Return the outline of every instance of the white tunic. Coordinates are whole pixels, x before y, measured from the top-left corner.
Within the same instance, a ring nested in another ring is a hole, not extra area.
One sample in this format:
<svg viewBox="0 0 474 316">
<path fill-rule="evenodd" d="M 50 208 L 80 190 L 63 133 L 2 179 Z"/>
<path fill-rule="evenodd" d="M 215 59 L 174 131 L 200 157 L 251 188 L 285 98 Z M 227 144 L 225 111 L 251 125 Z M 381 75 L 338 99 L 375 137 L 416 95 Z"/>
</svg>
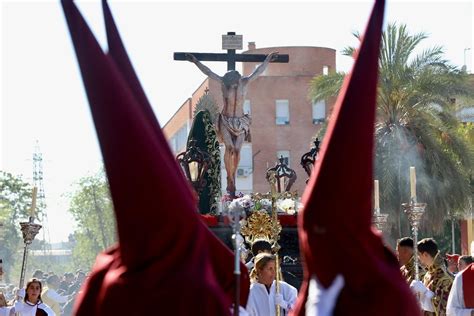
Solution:
<svg viewBox="0 0 474 316">
<path fill-rule="evenodd" d="M 270 292 L 269 294 L 264 284 L 256 283 L 251 284 L 250 289 L 249 297 L 246 309 L 250 316 L 272 316 L 276 315 L 275 306 L 275 280 L 270 288 Z M 280 293 L 283 297 L 284 301 L 288 303 L 285 309 L 282 307 L 282 315 L 288 315 L 289 310 L 294 306 L 297 296 L 297 289 L 286 282 L 280 281 Z"/>
<path fill-rule="evenodd" d="M 35 316 L 36 314 L 37 309 L 41 309 L 46 312 L 48 316 L 56 316 L 56 315 L 51 308 L 47 305 L 43 303 L 32 305 L 28 304 L 23 301 L 16 301 L 14 305 L 14 311 L 15 313 L 19 313 L 20 316 Z"/>
<path fill-rule="evenodd" d="M 6 307 L 0 307 L 0 316 L 9 316 L 10 314 L 10 310 L 14 307 L 8 306 L 10 307 L 4 306 Z"/>
<path fill-rule="evenodd" d="M 448 298 L 447 305 L 447 316 L 470 316 L 473 309 L 467 309 L 464 302 L 463 283 L 462 273 L 458 273 L 455 278 Z"/>
</svg>

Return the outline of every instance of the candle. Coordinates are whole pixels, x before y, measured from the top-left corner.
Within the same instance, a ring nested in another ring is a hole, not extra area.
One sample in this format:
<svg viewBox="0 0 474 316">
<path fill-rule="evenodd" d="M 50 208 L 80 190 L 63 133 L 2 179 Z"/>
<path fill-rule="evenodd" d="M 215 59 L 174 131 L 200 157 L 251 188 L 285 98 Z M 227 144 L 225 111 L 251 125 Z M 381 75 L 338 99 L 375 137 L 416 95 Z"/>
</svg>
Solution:
<svg viewBox="0 0 474 316">
<path fill-rule="evenodd" d="M 37 192 L 37 186 L 33 187 L 32 196 L 32 202 L 30 210 L 30 217 L 34 217 L 35 215 L 36 206 Z"/>
<path fill-rule="evenodd" d="M 410 196 L 412 200 L 416 202 L 416 174 L 415 167 L 411 166 L 413 167 L 410 167 L 410 191 L 411 195 Z"/>
<path fill-rule="evenodd" d="M 379 196 L 379 182 L 378 180 L 374 180 L 374 201 L 375 199 L 374 207 L 378 215 L 380 213 Z"/>
</svg>

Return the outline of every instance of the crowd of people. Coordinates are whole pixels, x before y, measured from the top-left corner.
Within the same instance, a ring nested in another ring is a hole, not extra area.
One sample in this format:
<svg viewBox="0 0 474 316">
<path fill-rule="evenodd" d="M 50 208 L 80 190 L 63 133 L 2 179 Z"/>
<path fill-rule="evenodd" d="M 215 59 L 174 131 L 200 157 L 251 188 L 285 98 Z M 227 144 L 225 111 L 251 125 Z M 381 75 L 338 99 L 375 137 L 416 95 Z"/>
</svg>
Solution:
<svg viewBox="0 0 474 316">
<path fill-rule="evenodd" d="M 415 246 L 412 238 L 407 237 L 397 240 L 396 252 L 400 265 L 401 274 L 417 297 L 424 315 L 429 316 L 474 316 L 474 257 L 466 255 L 448 254 L 442 255 L 435 240 L 431 238 L 425 238 L 417 243 L 418 260 L 414 260 Z M 22 316 L 35 315 L 71 315 L 75 297 L 86 278 L 86 274 L 79 269 L 75 274 L 69 272 L 61 276 L 51 272 L 47 273 L 36 270 L 24 289 L 19 289 L 10 284 L 0 287 L 0 316 L 18 315 Z M 272 252 L 271 244 L 264 240 L 258 240 L 253 245 L 251 250 L 253 256 L 246 264 L 250 274 L 251 283 L 247 307 L 242 311 L 242 315 L 259 316 L 274 316 L 278 307 L 282 316 L 288 315 L 296 301 L 298 292 L 296 288 L 282 280 L 281 273 L 277 267 L 277 258 Z M 416 272 L 416 261 L 419 266 Z M 344 287 L 342 283 L 339 291 Z M 333 305 L 337 301 L 335 296 Z"/>
<path fill-rule="evenodd" d="M 418 298 L 424 315 L 430 315 L 467 316 L 474 315 L 474 272 L 473 257 L 467 255 L 461 256 L 456 254 L 443 256 L 439 250 L 436 241 L 431 238 L 426 238 L 419 241 L 417 245 L 418 259 L 418 278 L 416 274 L 414 241 L 411 238 L 408 237 L 398 240 L 396 249 L 401 267 L 401 273 Z M 470 280 L 464 283 L 463 287 L 463 280 Z"/>
<path fill-rule="evenodd" d="M 0 316 L 6 316 L 15 315 L 24 316 L 37 315 L 58 316 L 62 315 L 67 316 L 72 315 L 72 312 L 75 298 L 86 278 L 86 274 L 81 270 L 76 271 L 76 273 L 68 272 L 61 276 L 52 272 L 46 273 L 40 270 L 36 270 L 23 289 L 19 289 L 11 284 L 0 287 Z"/>
<path fill-rule="evenodd" d="M 424 315 L 429 316 L 469 316 L 474 315 L 474 257 L 467 255 L 462 256 L 454 254 L 442 255 L 435 240 L 431 238 L 423 239 L 417 243 L 418 263 L 418 274 L 415 265 L 415 252 L 413 239 L 408 236 L 397 241 L 396 251 L 400 266 L 400 272 L 417 297 Z M 280 307 L 281 315 L 287 315 L 294 305 L 297 297 L 297 289 L 282 280 L 277 287 L 275 279 L 278 272 L 276 268 L 276 257 L 271 254 L 271 245 L 267 242 L 260 240 L 252 247 L 253 258 L 246 264 L 249 269 L 251 281 L 250 294 L 245 312 L 252 316 L 276 316 L 276 306 Z"/>
</svg>

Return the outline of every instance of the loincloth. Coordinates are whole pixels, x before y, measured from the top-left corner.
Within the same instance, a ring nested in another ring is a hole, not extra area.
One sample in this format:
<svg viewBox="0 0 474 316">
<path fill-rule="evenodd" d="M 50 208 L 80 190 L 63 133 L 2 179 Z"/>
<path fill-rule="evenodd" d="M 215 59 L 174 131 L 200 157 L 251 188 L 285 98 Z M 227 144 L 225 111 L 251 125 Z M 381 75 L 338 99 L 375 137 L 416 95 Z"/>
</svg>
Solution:
<svg viewBox="0 0 474 316">
<path fill-rule="evenodd" d="M 250 142 L 251 140 L 250 130 L 251 118 L 248 114 L 245 114 L 241 117 L 228 117 L 221 113 L 217 117 L 217 131 L 218 135 L 221 135 L 221 129 L 224 128 L 229 131 L 232 136 L 237 137 L 241 135 L 241 134 L 245 134 L 245 141 Z"/>
</svg>

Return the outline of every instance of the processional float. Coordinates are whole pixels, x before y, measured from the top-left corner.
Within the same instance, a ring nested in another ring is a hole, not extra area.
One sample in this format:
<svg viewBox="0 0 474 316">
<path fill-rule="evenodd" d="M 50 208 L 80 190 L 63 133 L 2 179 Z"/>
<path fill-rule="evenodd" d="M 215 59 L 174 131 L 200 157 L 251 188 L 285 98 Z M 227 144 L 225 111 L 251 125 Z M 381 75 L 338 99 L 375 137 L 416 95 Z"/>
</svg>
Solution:
<svg viewBox="0 0 474 316">
<path fill-rule="evenodd" d="M 270 215 L 265 209 L 254 210 L 247 220 L 243 221 L 241 230 L 241 234 L 245 237 L 246 242 L 251 245 L 257 241 L 265 240 L 272 246 L 272 250 L 276 258 L 276 284 L 275 288 L 277 295 L 280 291 L 281 272 L 278 253 L 281 247 L 278 242 L 282 227 L 278 218 L 278 211 L 276 205 L 278 199 L 286 198 L 297 199 L 297 192 L 290 193 L 290 190 L 297 177 L 296 172 L 287 166 L 283 157 L 280 157 L 278 163 L 273 167 L 268 169 L 266 173 L 266 178 L 270 185 L 271 191 L 266 194 L 254 193 L 251 198 L 258 203 L 263 204 L 262 201 L 267 200 L 271 200 L 271 211 Z M 280 307 L 276 304 L 276 316 L 282 315 Z"/>
</svg>

